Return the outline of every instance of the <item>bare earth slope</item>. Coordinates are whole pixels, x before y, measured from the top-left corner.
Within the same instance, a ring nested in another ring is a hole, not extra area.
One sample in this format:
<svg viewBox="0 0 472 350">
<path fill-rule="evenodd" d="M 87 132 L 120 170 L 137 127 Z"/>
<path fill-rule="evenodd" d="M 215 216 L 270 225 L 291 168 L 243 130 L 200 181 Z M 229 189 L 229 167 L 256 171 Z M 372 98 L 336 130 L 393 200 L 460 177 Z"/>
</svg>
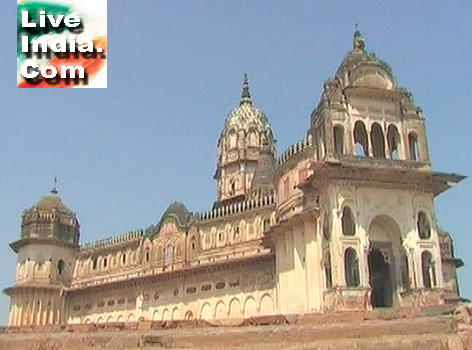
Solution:
<svg viewBox="0 0 472 350">
<path fill-rule="evenodd" d="M 53 350 L 150 349 L 246 349 L 302 349 L 325 350 L 358 349 L 413 350 L 472 350 L 472 341 L 471 308 L 463 305 L 455 309 L 444 309 L 416 311 L 388 311 L 361 313 L 348 313 L 325 315 L 310 315 L 287 317 L 267 317 L 216 325 L 198 321 L 166 322 L 141 322 L 130 325 L 119 324 L 103 325 L 80 325 L 43 329 L 6 329 L 0 333 L 0 350 Z"/>
</svg>

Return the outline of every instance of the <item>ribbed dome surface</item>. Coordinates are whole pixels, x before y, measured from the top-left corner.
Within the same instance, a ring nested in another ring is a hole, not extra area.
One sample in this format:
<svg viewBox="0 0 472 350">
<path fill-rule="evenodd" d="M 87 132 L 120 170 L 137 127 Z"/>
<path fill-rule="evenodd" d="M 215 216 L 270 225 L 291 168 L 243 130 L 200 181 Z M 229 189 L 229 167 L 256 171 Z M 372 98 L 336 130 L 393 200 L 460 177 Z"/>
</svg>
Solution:
<svg viewBox="0 0 472 350">
<path fill-rule="evenodd" d="M 225 124 L 225 128 L 232 126 L 237 126 L 238 129 L 247 129 L 251 127 L 256 127 L 257 129 L 264 128 L 270 128 L 269 122 L 267 117 L 264 112 L 259 109 L 248 103 L 244 103 L 230 113 L 226 119 Z"/>
<path fill-rule="evenodd" d="M 264 112 L 253 105 L 249 89 L 249 84 L 247 75 L 244 75 L 241 97 L 239 106 L 231 112 L 226 117 L 224 129 L 222 130 L 221 137 L 223 137 L 229 129 L 240 130 L 248 130 L 252 128 L 262 132 L 266 132 L 270 131 L 270 134 L 272 134 L 268 118 Z"/>
<path fill-rule="evenodd" d="M 34 206 L 30 209 L 37 209 L 41 211 L 51 211 L 55 210 L 67 213 L 72 213 L 72 211 L 66 207 L 58 195 L 56 194 L 51 193 L 50 195 L 45 196 Z"/>
<path fill-rule="evenodd" d="M 358 30 L 354 33 L 353 44 L 352 50 L 348 52 L 343 60 L 340 65 L 336 73 L 336 76 L 339 76 L 346 71 L 351 71 L 361 64 L 371 64 L 380 66 L 384 70 L 392 77 L 392 70 L 390 66 L 385 62 L 377 58 L 375 54 L 367 52 L 365 49 L 365 41 L 362 35 Z"/>
<path fill-rule="evenodd" d="M 180 226 L 186 226 L 190 220 L 191 214 L 183 203 L 175 201 L 168 207 L 164 213 L 161 218 L 160 223 L 162 223 L 167 217 L 172 216 L 176 218 Z"/>
<path fill-rule="evenodd" d="M 78 245 L 80 236 L 80 226 L 76 215 L 68 208 L 67 208 L 58 195 L 57 190 L 54 188 L 51 193 L 41 198 L 37 204 L 24 211 L 22 216 L 21 233 L 21 238 L 26 238 L 30 237 L 47 239 L 54 238 L 64 243 Z"/>
</svg>

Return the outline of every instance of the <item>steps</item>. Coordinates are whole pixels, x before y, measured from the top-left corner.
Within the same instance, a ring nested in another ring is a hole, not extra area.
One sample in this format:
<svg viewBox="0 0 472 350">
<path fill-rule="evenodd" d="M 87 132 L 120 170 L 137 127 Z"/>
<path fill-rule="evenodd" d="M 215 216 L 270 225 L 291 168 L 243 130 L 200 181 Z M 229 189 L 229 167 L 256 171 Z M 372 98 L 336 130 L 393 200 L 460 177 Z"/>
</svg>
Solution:
<svg viewBox="0 0 472 350">
<path fill-rule="evenodd" d="M 248 350 L 301 349 L 324 350 L 369 349 L 403 350 L 472 350 L 468 343 L 472 338 L 472 331 L 458 322 L 457 318 L 449 312 L 432 310 L 427 316 L 423 313 L 419 315 L 386 312 L 319 315 L 311 315 L 276 318 L 272 324 L 261 325 L 257 322 L 269 323 L 270 319 L 246 321 L 250 325 L 236 326 L 213 326 L 197 324 L 193 326 L 187 322 L 180 326 L 176 323 L 172 329 L 151 329 L 151 327 L 135 327 L 138 329 L 75 329 L 71 328 L 59 331 L 42 332 L 38 330 L 0 333 L 0 350 L 98 350 L 107 349 L 120 350 L 146 349 L 150 350 L 167 349 L 207 350 L 212 349 Z"/>
</svg>

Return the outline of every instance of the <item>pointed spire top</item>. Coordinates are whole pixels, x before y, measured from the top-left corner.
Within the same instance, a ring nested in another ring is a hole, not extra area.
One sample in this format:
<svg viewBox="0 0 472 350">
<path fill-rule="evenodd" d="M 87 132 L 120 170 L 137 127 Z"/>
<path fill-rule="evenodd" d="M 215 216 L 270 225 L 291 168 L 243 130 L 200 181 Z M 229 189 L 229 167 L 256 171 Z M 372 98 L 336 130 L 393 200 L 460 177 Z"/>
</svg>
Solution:
<svg viewBox="0 0 472 350">
<path fill-rule="evenodd" d="M 57 175 L 54 175 L 54 181 L 53 190 L 52 188 L 51 192 L 53 195 L 57 195 L 58 194 L 57 185 Z"/>
<path fill-rule="evenodd" d="M 365 48 L 365 40 L 363 36 L 358 28 L 358 23 L 355 23 L 355 30 L 353 40 L 353 50 L 362 50 L 362 52 Z"/>
<path fill-rule="evenodd" d="M 247 74 L 245 73 L 243 77 L 243 81 L 242 90 L 241 96 L 240 105 L 247 104 L 248 104 L 252 105 L 251 94 L 250 96 L 249 86 L 249 82 Z"/>
</svg>

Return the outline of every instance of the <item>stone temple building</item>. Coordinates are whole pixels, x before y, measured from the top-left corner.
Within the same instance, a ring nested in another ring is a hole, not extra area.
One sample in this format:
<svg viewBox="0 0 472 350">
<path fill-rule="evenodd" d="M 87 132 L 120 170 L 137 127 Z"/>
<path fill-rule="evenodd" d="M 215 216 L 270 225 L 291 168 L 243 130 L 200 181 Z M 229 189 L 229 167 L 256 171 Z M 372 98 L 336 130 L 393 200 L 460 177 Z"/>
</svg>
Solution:
<svg viewBox="0 0 472 350">
<path fill-rule="evenodd" d="M 9 245 L 18 255 L 15 284 L 3 291 L 12 299 L 8 323 L 10 327 L 86 323 L 134 322 L 145 320 L 171 320 L 248 318 L 265 315 L 318 313 L 379 308 L 414 308 L 460 301 L 456 271 L 463 263 L 454 256 L 451 236 L 437 225 L 434 198 L 465 177 L 459 175 L 432 171 L 424 115 L 409 92 L 399 86 L 389 65 L 367 51 L 363 36 L 356 30 L 350 49 L 332 78 L 325 81 L 320 99 L 310 116 L 310 126 L 305 136 L 277 157 L 274 134 L 267 115 L 254 105 L 245 75 L 239 105 L 227 116 L 217 144 L 216 182 L 217 198 L 209 211 L 192 214 L 183 203 L 176 202 L 169 206 L 158 221 L 145 229 L 81 245 L 79 221 L 75 213 L 66 207 L 55 189 L 22 214 L 20 238 Z"/>
</svg>

